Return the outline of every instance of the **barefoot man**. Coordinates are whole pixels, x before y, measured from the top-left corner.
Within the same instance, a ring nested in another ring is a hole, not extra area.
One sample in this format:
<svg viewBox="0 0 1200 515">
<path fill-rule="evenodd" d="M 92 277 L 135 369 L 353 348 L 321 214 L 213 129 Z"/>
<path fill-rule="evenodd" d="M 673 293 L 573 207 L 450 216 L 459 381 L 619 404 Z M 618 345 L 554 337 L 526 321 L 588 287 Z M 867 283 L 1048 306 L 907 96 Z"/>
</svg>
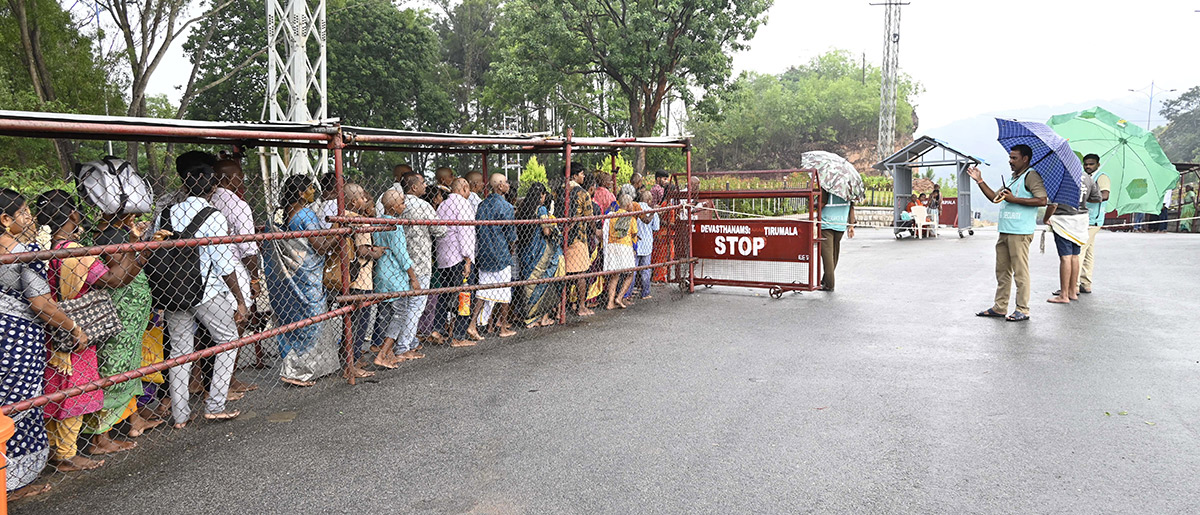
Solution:
<svg viewBox="0 0 1200 515">
<path fill-rule="evenodd" d="M 1012 177 L 1007 185 L 1002 184 L 999 191 L 991 189 L 982 178 L 982 172 L 976 167 L 971 167 L 967 172 L 988 198 L 1000 203 L 999 237 L 996 247 L 996 266 L 997 287 L 994 306 L 976 315 L 983 317 L 1005 317 L 1011 293 L 1012 284 L 1015 280 L 1017 292 L 1016 310 L 1005 318 L 1009 321 L 1027 321 L 1029 317 L 1030 286 L 1029 249 L 1037 223 L 1038 208 L 1047 204 L 1047 194 L 1041 175 L 1030 167 L 1032 149 L 1026 145 L 1015 145 L 1009 153 L 1009 161 Z"/>
<path fill-rule="evenodd" d="M 410 342 L 415 340 L 415 324 L 409 324 L 409 312 L 414 306 L 414 297 L 399 297 L 381 303 L 376 322 L 376 339 L 382 339 L 379 351 L 374 361 L 375 365 L 386 368 L 395 368 L 399 362 L 424 357 L 408 352 Z M 409 291 L 414 284 L 419 285 L 419 280 L 409 254 L 404 230 L 397 225 L 394 230 L 374 233 L 374 246 L 386 248 L 383 254 L 375 263 L 374 274 L 375 293 L 393 293 Z M 383 194 L 384 218 L 395 219 L 403 213 L 405 208 L 405 198 L 402 193 L 390 189 Z M 399 340 L 406 355 L 398 356 L 394 351 Z"/>
<path fill-rule="evenodd" d="M 436 245 L 438 270 L 435 276 L 435 288 L 464 286 L 470 277 L 476 249 L 475 227 L 470 225 L 452 225 L 447 227 L 446 235 L 437 241 Z M 452 317 L 451 346 L 458 347 L 475 345 L 476 338 L 482 339 L 477 332 L 468 329 L 470 318 L 469 314 L 460 314 L 458 307 L 459 295 L 445 293 L 439 296 L 436 312 L 435 329 L 430 336 L 434 341 L 442 341 L 439 331 L 448 314 Z M 451 193 L 437 209 L 438 219 L 450 221 L 461 221 L 474 220 L 475 211 L 468 199 L 471 192 L 465 179 L 459 178 L 452 181 Z"/>
<path fill-rule="evenodd" d="M 516 228 L 512 225 L 487 225 L 477 227 L 477 267 L 480 284 L 498 284 L 512 281 L 512 246 L 517 240 Z M 475 329 L 481 317 L 483 325 L 487 325 L 495 305 L 499 302 L 500 308 L 496 325 L 499 330 L 499 337 L 506 338 L 516 334 L 511 328 L 509 318 L 511 298 L 511 287 L 496 287 L 477 291 L 475 317 L 470 326 Z M 514 206 L 504 198 L 511 188 L 504 174 L 496 173 L 491 176 L 488 186 L 490 193 L 480 204 L 476 213 L 476 220 L 505 221 L 512 221 L 514 217 Z"/>
<path fill-rule="evenodd" d="M 433 269 L 433 254 L 434 242 L 444 237 L 447 230 L 445 226 L 435 225 L 408 225 L 404 227 L 410 254 L 420 283 L 412 285 L 413 289 L 428 289 L 431 285 Z M 424 177 L 414 172 L 409 172 L 402 177 L 401 181 L 405 195 L 405 211 L 400 218 L 410 220 L 437 220 L 437 214 L 433 206 L 420 197 L 425 196 L 427 185 Z M 410 321 L 415 327 L 420 326 L 420 319 L 426 308 L 428 296 L 415 297 L 414 319 Z M 419 343 L 412 351 L 420 350 Z"/>
</svg>

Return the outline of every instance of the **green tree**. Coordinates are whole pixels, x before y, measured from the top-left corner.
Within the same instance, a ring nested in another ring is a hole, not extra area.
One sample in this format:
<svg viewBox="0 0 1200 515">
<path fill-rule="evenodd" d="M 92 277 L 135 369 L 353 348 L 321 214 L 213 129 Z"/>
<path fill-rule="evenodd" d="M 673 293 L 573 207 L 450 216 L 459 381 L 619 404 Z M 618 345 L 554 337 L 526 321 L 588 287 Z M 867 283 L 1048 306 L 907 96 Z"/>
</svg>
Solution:
<svg viewBox="0 0 1200 515">
<path fill-rule="evenodd" d="M 628 114 L 628 125 L 635 137 L 654 135 L 665 97 L 671 92 L 687 97 L 689 86 L 709 87 L 725 83 L 731 71 L 732 52 L 743 49 L 755 33 L 772 0 L 746 0 L 735 2 L 724 0 L 630 0 L 617 3 L 588 0 L 514 0 L 506 4 L 506 14 L 512 23 L 502 35 L 501 72 L 525 85 L 529 98 L 548 98 L 560 92 L 559 85 L 569 78 L 604 76 L 607 80 L 601 88 L 611 88 L 623 101 Z M 645 169 L 645 152 L 640 149 L 634 164 L 639 171 Z M 592 111 L 585 105 L 576 105 L 587 113 Z"/>
<path fill-rule="evenodd" d="M 745 73 L 727 87 L 711 89 L 689 114 L 689 130 L 695 135 L 696 155 L 701 169 L 726 170 L 794 167 L 799 165 L 801 153 L 810 150 L 827 150 L 840 151 L 874 143 L 877 136 L 881 71 L 875 66 L 862 67 L 845 51 L 835 51 L 814 58 L 806 65 L 791 68 L 779 75 Z M 898 93 L 897 129 L 900 139 L 910 138 L 915 128 L 915 114 L 912 103 L 920 88 L 910 77 L 901 77 Z"/>
<path fill-rule="evenodd" d="M 81 21 L 75 19 L 55 0 L 8 0 L 0 5 L 0 104 L 4 109 L 94 114 L 104 114 L 106 99 L 115 113 L 124 111 L 124 103 L 120 93 L 122 79 L 113 76 L 95 55 L 91 35 L 80 30 Z M 58 140 L 0 138 L 0 151 L 6 158 L 6 164 L 48 180 L 54 176 L 65 177 L 74 162 L 93 159 L 103 152 L 103 144 Z"/>
<path fill-rule="evenodd" d="M 450 0 L 437 0 L 445 16 L 436 20 L 434 27 L 439 37 L 444 61 L 449 65 L 446 69 L 448 87 L 458 110 L 457 130 L 464 133 L 492 131 L 499 124 L 490 105 L 480 102 L 480 95 L 496 54 L 499 41 L 498 21 L 501 14 L 500 0 L 464 0 L 452 5 Z"/>
<path fill-rule="evenodd" d="M 178 114 L 191 119 L 216 121 L 225 120 L 257 120 L 261 118 L 267 84 L 266 25 L 266 9 L 264 0 L 242 0 L 226 8 L 220 16 L 207 17 L 197 23 L 184 45 L 184 53 L 196 70 L 190 82 L 192 94 L 184 98 Z"/>
<path fill-rule="evenodd" d="M 1200 86 L 1195 86 L 1177 97 L 1163 102 L 1163 106 L 1160 112 L 1166 119 L 1168 123 L 1157 135 L 1159 141 L 1169 159 L 1176 162 L 1200 162 Z"/>
<path fill-rule="evenodd" d="M 443 81 L 439 40 L 432 28 L 432 20 L 421 12 L 411 9 L 399 10 L 386 0 L 361 0 L 330 20 L 329 43 L 329 106 L 331 114 L 361 125 L 427 131 L 444 131 L 450 129 L 454 118 L 454 110 Z"/>
<path fill-rule="evenodd" d="M 433 20 L 423 12 L 411 9 L 400 10 L 386 0 L 359 0 L 329 16 L 329 89 L 328 98 L 330 114 L 357 125 L 424 131 L 449 132 L 457 115 L 449 95 L 438 35 L 432 28 Z M 347 155 L 348 164 L 363 171 L 367 182 L 382 182 L 390 171 L 392 157 L 375 152 L 352 152 Z"/>
<path fill-rule="evenodd" d="M 523 197 L 527 192 L 533 183 L 547 184 L 548 180 L 545 166 L 541 165 L 536 156 L 531 156 L 525 167 L 520 175 L 518 183 L 518 195 Z"/>
<path fill-rule="evenodd" d="M 614 178 L 614 183 L 617 189 L 619 189 L 620 185 L 628 183 L 634 172 L 634 165 L 628 161 L 623 154 L 618 154 L 616 160 L 616 165 L 617 171 Z M 611 162 L 606 169 L 607 170 L 611 170 Z"/>
</svg>

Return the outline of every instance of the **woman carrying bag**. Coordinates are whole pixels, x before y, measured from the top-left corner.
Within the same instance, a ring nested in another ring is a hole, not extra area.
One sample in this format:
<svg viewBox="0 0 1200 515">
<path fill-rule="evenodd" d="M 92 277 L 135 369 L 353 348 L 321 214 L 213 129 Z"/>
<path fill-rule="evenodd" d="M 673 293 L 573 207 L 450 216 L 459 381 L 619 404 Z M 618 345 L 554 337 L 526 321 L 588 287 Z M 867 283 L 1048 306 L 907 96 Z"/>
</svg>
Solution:
<svg viewBox="0 0 1200 515">
<path fill-rule="evenodd" d="M 142 272 L 138 254 L 124 253 L 110 257 L 111 266 L 95 256 L 49 260 L 47 278 L 51 291 L 58 302 L 77 300 L 96 290 L 86 309 L 89 320 L 79 320 L 89 330 L 91 338 L 87 345 L 64 345 L 63 338 L 52 334 L 48 341 L 49 355 L 45 373 L 47 394 L 54 393 L 100 379 L 97 347 L 123 331 L 118 311 L 105 290 L 125 288 Z M 61 471 L 86 470 L 100 467 L 105 462 L 79 456 L 76 441 L 84 426 L 84 416 L 100 412 L 105 408 L 104 391 L 98 390 L 65 399 L 59 403 L 47 405 L 45 409 L 52 457 Z M 39 196 L 36 203 L 38 223 L 50 227 L 53 250 L 79 247 L 78 239 L 84 218 L 70 194 L 62 190 L 50 190 Z M 114 440 L 104 431 L 91 437 L 90 454 L 107 454 L 127 450 L 136 446 L 135 442 Z M 140 362 L 140 345 L 137 350 Z"/>
</svg>

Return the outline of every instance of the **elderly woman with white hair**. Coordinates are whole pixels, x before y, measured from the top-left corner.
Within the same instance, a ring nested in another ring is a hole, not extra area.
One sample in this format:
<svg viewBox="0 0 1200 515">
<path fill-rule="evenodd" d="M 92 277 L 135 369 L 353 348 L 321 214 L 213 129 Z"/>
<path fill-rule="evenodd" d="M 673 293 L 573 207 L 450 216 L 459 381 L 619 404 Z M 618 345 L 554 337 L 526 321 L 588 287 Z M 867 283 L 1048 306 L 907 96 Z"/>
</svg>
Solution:
<svg viewBox="0 0 1200 515">
<path fill-rule="evenodd" d="M 604 271 L 626 270 L 635 267 L 634 243 L 637 237 L 636 215 L 605 219 L 602 232 L 604 244 Z M 627 306 L 622 295 L 632 284 L 633 275 L 629 273 L 611 276 L 607 287 L 608 298 L 607 309 L 626 308 Z M 633 213 L 641 210 L 629 194 L 622 192 L 617 200 L 618 208 L 615 214 Z M 619 290 L 622 294 L 617 296 Z"/>
</svg>

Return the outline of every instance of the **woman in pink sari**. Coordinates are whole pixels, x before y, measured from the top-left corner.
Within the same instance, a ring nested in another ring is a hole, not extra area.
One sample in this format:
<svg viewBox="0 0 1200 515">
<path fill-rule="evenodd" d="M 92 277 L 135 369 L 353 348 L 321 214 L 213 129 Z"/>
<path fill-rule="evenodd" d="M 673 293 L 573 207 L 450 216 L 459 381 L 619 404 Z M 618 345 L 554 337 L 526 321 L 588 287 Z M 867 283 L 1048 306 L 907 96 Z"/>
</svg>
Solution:
<svg viewBox="0 0 1200 515">
<path fill-rule="evenodd" d="M 141 271 L 136 254 L 128 253 L 113 258 L 111 268 L 96 256 L 50 260 L 46 277 L 56 301 L 76 299 L 86 294 L 93 288 L 119 288 L 129 283 Z M 95 460 L 79 455 L 76 442 L 83 427 L 84 416 L 103 409 L 103 391 L 96 390 L 47 405 L 44 410 L 52 458 L 61 472 L 92 469 L 103 465 L 103 460 Z M 90 342 L 66 352 L 50 347 L 45 376 L 45 393 L 49 394 L 100 379 L 96 345 L 101 342 Z M 49 226 L 52 236 L 52 249 L 79 248 L 78 237 L 83 219 L 70 194 L 62 190 L 51 190 L 39 196 L 36 203 L 38 224 Z M 136 446 L 133 442 L 113 440 L 105 432 L 92 437 L 90 453 L 105 454 L 127 450 Z"/>
</svg>

